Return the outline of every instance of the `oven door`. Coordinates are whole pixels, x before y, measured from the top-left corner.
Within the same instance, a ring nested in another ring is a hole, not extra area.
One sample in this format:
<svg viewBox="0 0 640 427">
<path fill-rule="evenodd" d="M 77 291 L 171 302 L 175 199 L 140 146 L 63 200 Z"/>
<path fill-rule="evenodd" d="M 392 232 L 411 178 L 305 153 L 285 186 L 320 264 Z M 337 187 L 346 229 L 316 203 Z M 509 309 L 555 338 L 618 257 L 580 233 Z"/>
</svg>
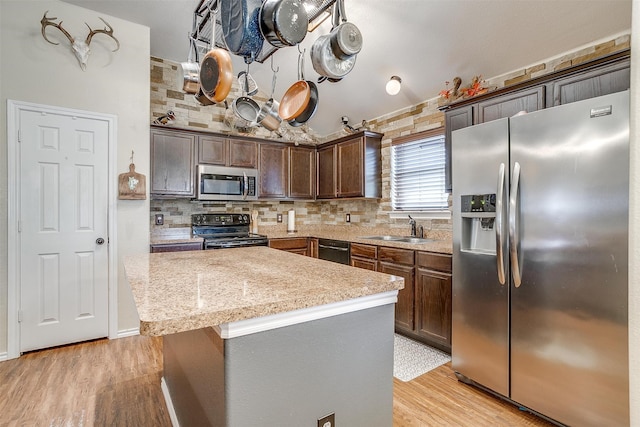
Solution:
<svg viewBox="0 0 640 427">
<path fill-rule="evenodd" d="M 248 238 L 250 239 L 237 238 L 239 239 L 210 239 L 205 241 L 204 248 L 205 250 L 214 249 L 220 249 L 240 247 L 257 246 L 268 246 L 268 239 L 264 238 L 265 239 L 255 239 Z"/>
<path fill-rule="evenodd" d="M 197 198 L 200 200 L 257 200 L 256 185 L 257 171 L 254 169 L 234 168 L 206 165 L 198 165 L 198 185 Z"/>
</svg>

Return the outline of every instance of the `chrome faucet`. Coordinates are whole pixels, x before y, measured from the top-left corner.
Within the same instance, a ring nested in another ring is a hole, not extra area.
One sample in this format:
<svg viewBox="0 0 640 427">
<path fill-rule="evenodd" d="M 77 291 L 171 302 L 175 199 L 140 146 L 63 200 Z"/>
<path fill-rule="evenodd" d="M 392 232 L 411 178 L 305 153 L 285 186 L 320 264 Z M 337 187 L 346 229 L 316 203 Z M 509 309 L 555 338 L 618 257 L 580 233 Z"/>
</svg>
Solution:
<svg viewBox="0 0 640 427">
<path fill-rule="evenodd" d="M 409 223 L 411 227 L 411 237 L 416 237 L 417 232 L 416 225 L 416 221 L 409 215 L 408 214 L 409 219 Z"/>
<path fill-rule="evenodd" d="M 422 238 L 424 238 L 424 230 L 422 225 L 419 225 L 417 231 L 417 237 Z"/>
</svg>

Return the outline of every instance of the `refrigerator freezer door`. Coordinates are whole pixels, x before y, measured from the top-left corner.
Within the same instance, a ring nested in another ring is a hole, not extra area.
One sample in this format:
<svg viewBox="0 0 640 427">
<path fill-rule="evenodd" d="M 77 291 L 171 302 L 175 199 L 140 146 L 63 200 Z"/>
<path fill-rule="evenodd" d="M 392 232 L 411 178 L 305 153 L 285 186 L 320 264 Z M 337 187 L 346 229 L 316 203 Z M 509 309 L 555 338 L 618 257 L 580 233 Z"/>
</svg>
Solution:
<svg viewBox="0 0 640 427">
<path fill-rule="evenodd" d="M 506 245 L 506 217 L 509 155 L 508 118 L 454 131 L 452 135 L 453 221 L 453 288 L 452 311 L 452 366 L 456 372 L 498 393 L 509 396 L 509 365 L 508 330 L 509 324 L 508 303 L 509 283 L 501 284 L 499 273 L 502 269 L 509 272 L 508 251 Z M 502 207 L 502 212 L 496 212 L 480 207 L 486 202 L 491 205 L 491 195 L 495 195 L 495 208 Z M 495 225 L 502 225 L 502 248 L 497 247 Z M 502 254 L 502 263 L 498 262 L 497 253 Z M 500 174 L 502 164 L 505 172 Z M 504 190 L 499 194 L 498 187 Z M 500 187 L 499 178 L 503 180 Z"/>
<path fill-rule="evenodd" d="M 629 151 L 629 104 L 627 91 L 552 108 L 510 119 L 511 170 L 517 162 L 521 166 L 517 206 L 519 217 L 519 252 L 521 283 L 519 287 L 511 286 L 511 399 L 564 424 L 585 426 L 628 425 L 627 267 Z"/>
</svg>

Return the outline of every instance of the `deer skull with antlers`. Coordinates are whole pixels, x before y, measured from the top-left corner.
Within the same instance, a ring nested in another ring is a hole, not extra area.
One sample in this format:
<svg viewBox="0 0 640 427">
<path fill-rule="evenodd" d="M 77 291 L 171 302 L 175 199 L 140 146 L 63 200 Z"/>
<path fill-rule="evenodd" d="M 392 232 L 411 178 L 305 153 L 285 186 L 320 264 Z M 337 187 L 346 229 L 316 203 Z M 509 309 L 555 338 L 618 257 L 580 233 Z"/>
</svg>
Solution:
<svg viewBox="0 0 640 427">
<path fill-rule="evenodd" d="M 74 39 L 62 26 L 62 20 L 58 23 L 53 23 L 58 18 L 54 17 L 50 18 L 46 16 L 48 12 L 47 10 L 41 20 L 42 30 L 42 34 L 46 41 L 52 44 L 56 45 L 60 44 L 50 41 L 47 37 L 45 33 L 46 26 L 52 26 L 58 28 L 70 41 L 72 51 L 78 60 L 83 71 L 86 70 L 86 67 L 90 52 L 89 46 L 94 35 L 102 33 L 110 37 L 116 42 L 117 46 L 113 52 L 117 51 L 120 46 L 119 42 L 113 35 L 113 29 L 104 19 L 100 18 L 108 28 L 94 30 L 85 22 L 90 31 L 85 40 Z"/>
</svg>

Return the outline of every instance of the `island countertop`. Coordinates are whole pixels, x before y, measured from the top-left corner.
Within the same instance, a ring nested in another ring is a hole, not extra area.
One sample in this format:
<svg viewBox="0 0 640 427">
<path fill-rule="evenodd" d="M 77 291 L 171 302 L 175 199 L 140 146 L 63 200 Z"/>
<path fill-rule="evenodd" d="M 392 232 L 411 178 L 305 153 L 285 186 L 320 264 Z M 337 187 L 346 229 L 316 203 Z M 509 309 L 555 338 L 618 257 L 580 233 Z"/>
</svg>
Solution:
<svg viewBox="0 0 640 427">
<path fill-rule="evenodd" d="M 141 254 L 127 257 L 124 262 L 126 276 L 131 288 L 140 319 L 140 333 L 144 335 L 163 335 L 197 329 L 335 303 L 401 289 L 405 286 L 402 278 L 290 253 L 266 247 L 245 247 L 231 249 Z"/>
</svg>

